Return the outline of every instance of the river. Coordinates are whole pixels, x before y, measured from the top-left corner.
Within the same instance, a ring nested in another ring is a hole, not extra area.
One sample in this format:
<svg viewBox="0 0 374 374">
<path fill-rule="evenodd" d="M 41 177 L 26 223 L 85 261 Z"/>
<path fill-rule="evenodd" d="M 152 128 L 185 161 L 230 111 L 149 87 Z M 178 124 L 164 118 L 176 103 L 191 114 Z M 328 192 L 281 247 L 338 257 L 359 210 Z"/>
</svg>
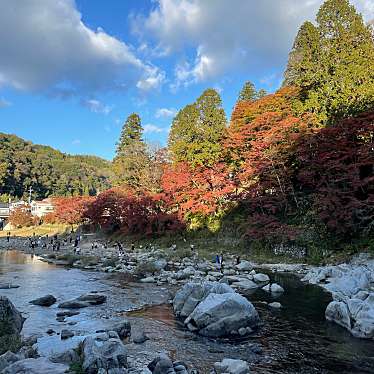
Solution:
<svg viewBox="0 0 374 374">
<path fill-rule="evenodd" d="M 47 355 L 73 347 L 88 334 L 107 328 L 114 322 L 125 317 L 130 320 L 133 332 L 144 331 L 151 339 L 142 345 L 128 343 L 129 360 L 146 365 L 159 352 L 166 351 L 175 359 L 181 360 L 200 370 L 200 374 L 208 374 L 213 363 L 225 357 L 247 359 L 250 363 L 254 373 L 374 373 L 374 342 L 352 338 L 345 329 L 325 321 L 324 311 L 330 299 L 330 295 L 317 287 L 303 284 L 296 275 L 279 273 L 269 273 L 271 278 L 284 287 L 285 291 L 277 300 L 284 306 L 280 311 L 271 311 L 264 302 L 274 301 L 270 296 L 260 289 L 247 297 L 254 303 L 264 324 L 255 334 L 247 339 L 235 341 L 214 341 L 197 336 L 184 329 L 183 324 L 175 319 L 168 301 L 172 296 L 169 289 L 152 285 L 133 283 L 107 274 L 60 267 L 42 262 L 38 257 L 11 250 L 0 252 L 0 283 L 19 284 L 19 288 L 0 290 L 1 294 L 9 297 L 26 318 L 23 330 L 25 336 L 39 334 L 38 347 L 40 354 Z M 80 314 L 69 318 L 62 322 L 56 321 L 57 304 L 47 308 L 29 304 L 30 300 L 49 294 L 54 295 L 59 302 L 71 299 L 93 290 L 108 296 L 107 304 L 81 309 Z M 69 329 L 75 333 L 75 337 L 62 341 L 59 334 L 62 329 Z M 50 335 L 46 334 L 47 329 L 52 329 L 57 333 Z"/>
</svg>

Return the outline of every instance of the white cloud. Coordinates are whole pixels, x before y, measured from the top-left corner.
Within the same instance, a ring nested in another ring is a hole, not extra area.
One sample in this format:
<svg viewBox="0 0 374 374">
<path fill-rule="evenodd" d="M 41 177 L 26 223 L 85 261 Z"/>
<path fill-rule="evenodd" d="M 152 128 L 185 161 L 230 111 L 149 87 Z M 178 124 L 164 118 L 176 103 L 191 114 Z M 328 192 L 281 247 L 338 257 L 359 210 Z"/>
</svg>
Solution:
<svg viewBox="0 0 374 374">
<path fill-rule="evenodd" d="M 3 98 L 0 98 L 0 108 L 3 108 L 8 107 L 12 105 L 12 103 Z"/>
<path fill-rule="evenodd" d="M 307 20 L 314 20 L 317 10 L 324 0 L 284 0 L 280 1 L 268 0 L 255 1 L 245 0 L 216 0 L 212 1 L 202 0 L 158 0 L 156 5 L 146 17 L 139 16 L 134 19 L 134 29 L 139 33 L 154 39 L 155 44 L 154 48 L 168 52 L 169 54 L 191 48 L 196 52 L 193 60 L 179 61 L 175 68 L 175 81 L 169 87 L 174 90 L 181 86 L 187 86 L 192 83 L 199 82 L 225 74 L 234 69 L 252 73 L 282 66 L 285 62 L 294 38 L 301 23 Z M 352 2 L 365 16 L 367 20 L 374 15 L 374 0 L 353 0 Z"/>
<path fill-rule="evenodd" d="M 1 0 L 0 25 L 0 86 L 8 86 L 19 90 L 45 92 L 64 97 L 101 90 L 124 89 L 138 84 L 141 89 L 148 84 L 146 88 L 158 84 L 156 80 L 160 80 L 160 72 L 154 67 L 142 61 L 135 56 L 133 49 L 122 41 L 111 36 L 101 29 L 93 30 L 84 24 L 73 0 Z"/>
<path fill-rule="evenodd" d="M 143 126 L 144 132 L 144 134 L 155 133 L 160 133 L 164 131 L 164 129 L 158 126 L 151 124 L 147 124 Z"/>
<path fill-rule="evenodd" d="M 170 118 L 174 117 L 177 113 L 177 110 L 174 108 L 160 108 L 156 110 L 155 117 L 158 118 Z"/>
<path fill-rule="evenodd" d="M 82 105 L 86 107 L 91 111 L 95 113 L 105 114 L 106 115 L 110 113 L 112 110 L 114 108 L 104 104 L 98 100 L 94 99 L 87 99 L 81 101 Z"/>
<path fill-rule="evenodd" d="M 157 68 L 155 67 L 147 67 L 145 76 L 137 82 L 136 87 L 143 91 L 147 91 L 159 89 L 164 81 L 165 81 L 165 73 Z"/>
</svg>

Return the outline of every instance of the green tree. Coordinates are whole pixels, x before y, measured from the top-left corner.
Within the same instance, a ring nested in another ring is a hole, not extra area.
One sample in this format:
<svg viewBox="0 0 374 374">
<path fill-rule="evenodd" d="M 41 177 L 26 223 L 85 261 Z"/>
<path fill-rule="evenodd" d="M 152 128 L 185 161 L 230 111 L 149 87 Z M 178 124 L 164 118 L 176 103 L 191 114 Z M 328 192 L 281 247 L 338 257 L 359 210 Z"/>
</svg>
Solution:
<svg viewBox="0 0 374 374">
<path fill-rule="evenodd" d="M 115 184 L 127 186 L 136 190 L 141 189 L 142 185 L 142 176 L 148 164 L 148 158 L 146 146 L 142 138 L 143 130 L 140 117 L 136 113 L 132 113 L 127 119 L 123 126 L 119 142 L 118 141 L 116 155 L 113 162 L 113 169 L 116 176 L 115 179 Z"/>
<path fill-rule="evenodd" d="M 302 98 L 305 110 L 316 113 L 321 122 L 325 124 L 333 123 L 338 119 L 355 115 L 363 111 L 371 109 L 374 105 L 374 71 L 373 67 L 374 55 L 374 46 L 372 28 L 365 24 L 361 16 L 347 0 L 327 0 L 321 7 L 317 15 L 317 27 L 313 26 L 309 21 L 303 24 L 296 38 L 293 49 L 290 54 L 288 65 L 285 75 L 284 85 L 293 84 L 302 87 Z"/>
<path fill-rule="evenodd" d="M 219 158 L 221 151 L 221 146 L 220 141 L 222 138 L 227 122 L 221 99 L 218 93 L 213 89 L 206 89 L 203 93 L 194 103 L 186 106 L 174 118 L 169 136 L 168 143 L 173 162 L 187 161 L 193 167 L 200 165 L 211 166 Z"/>
<path fill-rule="evenodd" d="M 255 86 L 252 82 L 248 81 L 246 81 L 243 86 L 240 92 L 238 97 L 238 101 L 252 101 L 256 99 L 257 92 Z"/>
<path fill-rule="evenodd" d="M 309 88 L 316 80 L 316 74 L 318 74 L 319 69 L 318 65 L 321 52 L 319 33 L 317 29 L 311 22 L 307 21 L 300 28 L 294 42 L 293 47 L 289 55 L 289 58 L 286 70 L 284 76 L 283 86 L 294 85 L 301 87 L 305 87 Z"/>
<path fill-rule="evenodd" d="M 129 146 L 133 144 L 138 144 L 143 142 L 142 138 L 143 130 L 141 123 L 141 120 L 138 114 L 134 113 L 128 116 L 124 125 L 122 129 L 119 141 L 117 144 L 116 156 L 115 159 L 123 158 L 124 154 L 125 156 Z"/>
</svg>

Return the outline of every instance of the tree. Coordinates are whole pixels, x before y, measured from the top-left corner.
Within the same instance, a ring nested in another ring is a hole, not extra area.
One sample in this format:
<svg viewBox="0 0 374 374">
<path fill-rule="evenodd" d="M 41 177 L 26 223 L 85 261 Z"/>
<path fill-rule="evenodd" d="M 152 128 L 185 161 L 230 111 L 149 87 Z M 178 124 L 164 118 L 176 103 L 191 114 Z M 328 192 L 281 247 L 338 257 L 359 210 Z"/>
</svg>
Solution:
<svg viewBox="0 0 374 374">
<path fill-rule="evenodd" d="M 115 160 L 127 156 L 128 147 L 135 143 L 139 143 L 143 142 L 142 138 L 143 130 L 141 123 L 141 120 L 138 114 L 134 113 L 128 116 L 124 125 L 122 129 L 119 141 L 117 144 L 117 148 L 116 153 Z"/>
<path fill-rule="evenodd" d="M 321 122 L 325 124 L 331 124 L 344 117 L 349 117 L 370 109 L 374 104 L 374 70 L 372 66 L 374 59 L 374 46 L 372 28 L 364 23 L 362 17 L 347 0 L 327 0 L 321 7 L 317 15 L 317 27 L 309 22 L 303 24 L 296 38 L 293 49 L 290 54 L 285 77 L 284 85 L 297 85 L 303 89 L 302 95 L 304 104 L 304 109 L 317 114 Z"/>
<path fill-rule="evenodd" d="M 206 89 L 195 103 L 188 105 L 178 112 L 177 116 L 174 118 L 168 140 L 169 149 L 173 162 L 179 162 L 186 161 L 193 167 L 200 165 L 212 166 L 218 159 L 221 151 L 220 139 L 221 141 L 226 125 L 226 118 L 219 94 L 213 89 Z"/>
<path fill-rule="evenodd" d="M 257 95 L 256 89 L 253 83 L 249 81 L 245 82 L 240 92 L 238 97 L 238 101 L 252 101 L 256 99 L 256 93 Z"/>
<path fill-rule="evenodd" d="M 243 86 L 239 94 L 237 102 L 238 101 L 253 101 L 261 98 L 265 96 L 267 93 L 265 89 L 256 90 L 255 86 L 252 82 L 248 81 L 246 81 Z"/>
<path fill-rule="evenodd" d="M 289 86 L 294 85 L 307 88 L 311 87 L 316 78 L 315 75 L 318 74 L 319 69 L 318 65 L 319 57 L 321 52 L 320 39 L 318 30 L 311 22 L 307 21 L 300 28 L 294 42 L 293 47 L 289 55 L 289 58 L 286 70 L 284 76 L 283 86 Z"/>
<path fill-rule="evenodd" d="M 18 207 L 17 207 L 11 211 L 9 217 L 9 221 L 11 225 L 17 228 L 32 226 L 34 223 L 34 218 L 30 211 L 30 210 L 29 206 L 20 206 Z"/>
<path fill-rule="evenodd" d="M 141 186 L 141 176 L 148 163 L 148 156 L 146 150 L 146 146 L 142 138 L 142 134 L 143 130 L 140 118 L 137 114 L 133 113 L 127 119 L 123 127 L 117 147 L 116 155 L 113 162 L 113 169 L 116 175 L 116 179 L 115 181 L 117 185 L 125 185 L 132 188 L 139 189 Z"/>
</svg>

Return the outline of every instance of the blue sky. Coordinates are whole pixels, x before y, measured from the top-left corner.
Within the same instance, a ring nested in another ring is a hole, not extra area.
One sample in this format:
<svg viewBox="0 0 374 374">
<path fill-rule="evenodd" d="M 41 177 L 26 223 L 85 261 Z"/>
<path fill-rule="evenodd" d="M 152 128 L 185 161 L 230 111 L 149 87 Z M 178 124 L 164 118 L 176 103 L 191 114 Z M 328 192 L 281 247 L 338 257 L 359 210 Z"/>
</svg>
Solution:
<svg viewBox="0 0 374 374">
<path fill-rule="evenodd" d="M 247 80 L 253 81 L 258 88 L 274 91 L 280 84 L 288 53 L 298 28 L 304 20 L 313 20 L 322 0 L 171 0 L 18 0 L 0 0 L 0 131 L 15 134 L 36 143 L 50 145 L 64 152 L 76 154 L 93 154 L 109 159 L 113 157 L 115 147 L 123 122 L 130 113 L 137 112 L 141 116 L 147 140 L 165 144 L 172 119 L 176 111 L 194 100 L 208 87 L 216 88 L 221 94 L 226 113 L 229 118 L 241 86 Z M 368 20 L 374 13 L 374 0 L 354 0 L 354 4 Z"/>
</svg>

